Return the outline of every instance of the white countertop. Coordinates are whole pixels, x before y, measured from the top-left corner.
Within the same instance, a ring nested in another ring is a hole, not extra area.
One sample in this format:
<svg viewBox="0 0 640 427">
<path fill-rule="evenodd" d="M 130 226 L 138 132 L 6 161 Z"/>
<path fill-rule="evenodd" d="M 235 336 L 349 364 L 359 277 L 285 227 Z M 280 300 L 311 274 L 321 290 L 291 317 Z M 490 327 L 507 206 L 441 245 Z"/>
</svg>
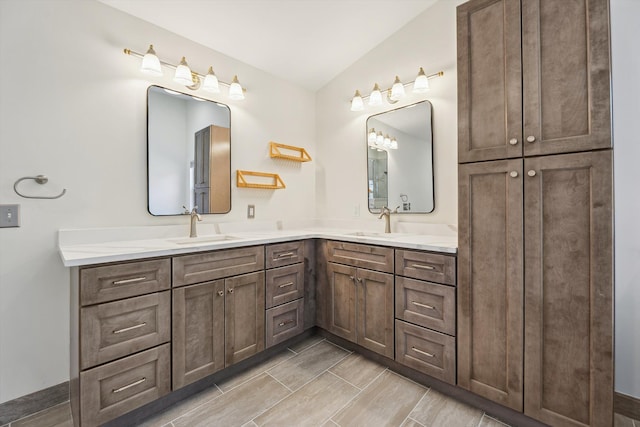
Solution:
<svg viewBox="0 0 640 427">
<path fill-rule="evenodd" d="M 127 229 L 59 230 L 59 251 L 65 267 L 71 267 L 146 258 L 167 256 L 222 249 L 282 242 L 313 238 L 318 238 L 439 252 L 456 254 L 457 250 L 457 236 L 451 233 L 439 234 L 393 233 L 388 234 L 371 231 L 317 227 L 285 230 L 276 229 L 220 233 L 219 227 L 199 228 L 198 238 L 191 238 L 176 233 L 178 229 L 173 225 L 163 227 L 142 227 Z M 183 233 L 183 227 L 179 227 L 179 233 Z"/>
</svg>

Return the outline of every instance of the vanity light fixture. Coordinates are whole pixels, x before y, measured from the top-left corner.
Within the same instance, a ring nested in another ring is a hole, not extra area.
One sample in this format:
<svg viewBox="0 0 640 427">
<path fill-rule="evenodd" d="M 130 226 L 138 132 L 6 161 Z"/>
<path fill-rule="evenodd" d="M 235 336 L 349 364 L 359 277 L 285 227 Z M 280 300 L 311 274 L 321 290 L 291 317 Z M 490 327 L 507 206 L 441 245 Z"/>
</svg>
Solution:
<svg viewBox="0 0 640 427">
<path fill-rule="evenodd" d="M 156 76 L 163 76 L 162 66 L 175 70 L 174 81 L 185 86 L 189 89 L 196 90 L 201 88 L 205 91 L 216 93 L 220 93 L 220 85 L 229 88 L 229 98 L 233 100 L 243 100 L 246 89 L 241 86 L 236 74 L 231 83 L 227 83 L 218 79 L 210 65 L 206 76 L 191 70 L 184 55 L 178 65 L 173 64 L 159 59 L 152 45 L 150 45 L 148 50 L 144 55 L 138 52 L 125 48 L 123 53 L 143 59 L 140 70 L 144 73 Z"/>
<path fill-rule="evenodd" d="M 408 85 L 413 85 L 412 90 L 413 93 L 423 93 L 429 90 L 429 79 L 443 76 L 445 72 L 441 71 L 433 74 L 427 75 L 421 66 L 415 80 L 408 83 L 402 83 L 397 75 L 391 88 L 381 90 L 377 82 L 369 96 L 362 97 L 357 89 L 351 101 L 351 111 L 364 111 L 364 100 L 368 98 L 368 105 L 373 106 L 382 105 L 382 92 L 386 93 L 386 99 L 390 104 L 394 104 L 407 95 L 405 89 Z"/>
</svg>

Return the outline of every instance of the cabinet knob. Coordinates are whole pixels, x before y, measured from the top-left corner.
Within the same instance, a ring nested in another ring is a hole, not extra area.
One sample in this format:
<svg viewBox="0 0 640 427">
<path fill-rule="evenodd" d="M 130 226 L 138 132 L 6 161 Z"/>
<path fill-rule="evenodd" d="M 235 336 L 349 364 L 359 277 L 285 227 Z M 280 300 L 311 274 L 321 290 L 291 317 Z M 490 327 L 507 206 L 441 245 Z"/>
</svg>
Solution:
<svg viewBox="0 0 640 427">
<path fill-rule="evenodd" d="M 362 283 L 363 278 L 362 280 L 362 278 L 357 278 L 357 281 L 360 283 Z"/>
<path fill-rule="evenodd" d="M 518 142 L 517 138 L 513 138 L 509 140 L 509 144 L 512 145 L 516 145 Z"/>
<path fill-rule="evenodd" d="M 517 176 L 519 175 L 517 171 L 511 171 L 509 175 L 513 178 L 519 177 Z"/>
<path fill-rule="evenodd" d="M 355 277 L 353 276 L 349 276 L 350 278 L 350 280 L 355 281 Z"/>
<path fill-rule="evenodd" d="M 223 296 L 224 294 L 225 293 L 221 290 L 217 292 L 219 293 L 218 294 L 219 296 Z"/>
<path fill-rule="evenodd" d="M 527 137 L 527 141 L 531 143 L 535 142 L 536 140 L 535 136 L 532 135 Z"/>
<path fill-rule="evenodd" d="M 231 288 L 228 290 L 228 293 L 232 294 L 234 290 L 235 289 Z"/>
<path fill-rule="evenodd" d="M 536 173 L 535 170 L 530 170 L 527 172 L 528 176 L 533 177 L 537 174 Z"/>
</svg>

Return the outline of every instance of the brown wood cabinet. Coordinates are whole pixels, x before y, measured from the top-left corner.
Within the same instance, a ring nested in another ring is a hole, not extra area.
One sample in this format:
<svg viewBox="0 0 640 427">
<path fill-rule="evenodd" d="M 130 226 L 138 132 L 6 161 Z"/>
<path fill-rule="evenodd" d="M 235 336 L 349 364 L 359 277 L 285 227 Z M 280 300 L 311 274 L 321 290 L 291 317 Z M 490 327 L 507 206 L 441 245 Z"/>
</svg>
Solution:
<svg viewBox="0 0 640 427">
<path fill-rule="evenodd" d="M 461 163 L 526 156 L 584 151 L 611 147 L 609 36 L 608 0 L 557 1 L 553 0 L 473 0 L 459 6 L 457 16 L 458 46 L 458 99 L 459 159 Z"/>
<path fill-rule="evenodd" d="M 325 304 L 326 327 L 328 331 L 387 357 L 394 358 L 394 282 L 392 274 L 360 268 L 353 265 L 372 265 L 378 270 L 393 271 L 393 249 L 371 246 L 329 241 L 323 246 L 329 259 L 337 259 L 344 263 L 326 262 L 325 268 L 328 287 Z"/>
</svg>

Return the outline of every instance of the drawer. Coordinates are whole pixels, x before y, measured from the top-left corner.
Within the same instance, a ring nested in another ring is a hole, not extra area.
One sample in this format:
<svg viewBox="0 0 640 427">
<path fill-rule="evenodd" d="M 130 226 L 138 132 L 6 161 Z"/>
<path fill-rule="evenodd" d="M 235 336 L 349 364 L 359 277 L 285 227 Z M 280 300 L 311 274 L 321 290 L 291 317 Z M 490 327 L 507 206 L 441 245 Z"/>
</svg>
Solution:
<svg viewBox="0 0 640 427">
<path fill-rule="evenodd" d="M 456 327 L 456 318 L 455 291 L 454 287 L 406 278 L 397 275 L 395 289 L 396 313 L 397 318 L 451 335 L 455 335 Z"/>
<path fill-rule="evenodd" d="M 297 241 L 295 242 L 290 242 L 270 245 L 266 246 L 266 268 L 272 268 L 304 262 L 304 245 L 303 241 Z"/>
<path fill-rule="evenodd" d="M 326 246 L 327 250 L 327 261 L 359 267 L 372 270 L 393 273 L 394 269 L 394 261 L 393 256 L 394 250 L 390 248 L 352 243 L 346 242 L 328 241 Z"/>
<path fill-rule="evenodd" d="M 455 286 L 456 282 L 456 272 L 455 274 L 456 264 L 455 257 L 446 255 L 423 252 L 404 250 L 396 250 L 396 274 L 403 276 L 445 284 Z"/>
<path fill-rule="evenodd" d="M 169 393 L 170 389 L 170 344 L 166 344 L 80 373 L 80 411 L 81 425 L 88 426 L 97 426 L 155 400 Z"/>
<path fill-rule="evenodd" d="M 270 270 L 266 270 L 266 309 L 304 297 L 304 264 L 301 263 L 293 265 Z"/>
<path fill-rule="evenodd" d="M 264 246 L 255 246 L 242 248 L 222 250 L 198 254 L 181 256 L 173 258 L 173 285 L 174 287 L 203 282 L 252 272 L 264 269 Z"/>
<path fill-rule="evenodd" d="M 303 332 L 304 328 L 304 299 L 299 299 L 266 311 L 266 348 L 284 341 Z"/>
<path fill-rule="evenodd" d="M 80 350 L 81 356 L 81 369 L 85 369 L 170 341 L 170 318 L 171 314 L 170 291 L 163 292 L 81 308 Z"/>
<path fill-rule="evenodd" d="M 451 384 L 455 384 L 455 338 L 450 336 L 404 322 L 396 319 L 396 361 L 402 364 Z"/>
<path fill-rule="evenodd" d="M 81 305 L 88 305 L 136 296 L 168 289 L 170 288 L 171 272 L 170 258 L 154 260 L 125 263 L 95 267 L 84 268 L 80 269 L 80 299 Z"/>
</svg>

